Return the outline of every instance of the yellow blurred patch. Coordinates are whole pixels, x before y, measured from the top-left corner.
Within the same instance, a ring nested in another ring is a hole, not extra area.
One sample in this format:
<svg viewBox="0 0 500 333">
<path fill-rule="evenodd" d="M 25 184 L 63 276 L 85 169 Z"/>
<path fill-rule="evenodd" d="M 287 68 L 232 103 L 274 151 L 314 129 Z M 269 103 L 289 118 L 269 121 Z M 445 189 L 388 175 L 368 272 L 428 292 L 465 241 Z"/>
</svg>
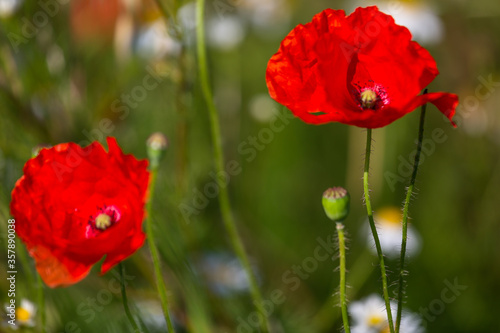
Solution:
<svg viewBox="0 0 500 333">
<path fill-rule="evenodd" d="M 378 222 L 381 223 L 400 224 L 402 221 L 402 213 L 400 208 L 396 207 L 385 207 L 376 211 L 375 214 Z"/>
<path fill-rule="evenodd" d="M 31 315 L 29 311 L 21 307 L 16 309 L 16 317 L 19 321 L 24 322 L 28 321 L 30 319 Z"/>
</svg>

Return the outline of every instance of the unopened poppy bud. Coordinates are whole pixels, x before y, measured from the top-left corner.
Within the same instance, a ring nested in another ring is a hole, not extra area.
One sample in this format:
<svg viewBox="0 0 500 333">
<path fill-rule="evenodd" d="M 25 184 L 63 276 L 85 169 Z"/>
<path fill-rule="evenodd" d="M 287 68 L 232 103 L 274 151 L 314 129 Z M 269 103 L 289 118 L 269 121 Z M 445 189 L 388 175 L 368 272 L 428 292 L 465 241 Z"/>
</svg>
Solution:
<svg viewBox="0 0 500 333">
<path fill-rule="evenodd" d="M 147 149 L 149 160 L 150 160 L 151 168 L 158 168 L 160 160 L 164 152 L 167 148 L 168 144 L 167 138 L 163 134 L 159 132 L 155 132 L 148 138 L 147 143 Z"/>
<path fill-rule="evenodd" d="M 322 201 L 323 207 L 328 218 L 335 222 L 339 222 L 343 221 L 347 217 L 349 213 L 350 201 L 350 196 L 346 189 L 339 187 L 334 187 L 326 190 L 323 195 Z"/>
</svg>

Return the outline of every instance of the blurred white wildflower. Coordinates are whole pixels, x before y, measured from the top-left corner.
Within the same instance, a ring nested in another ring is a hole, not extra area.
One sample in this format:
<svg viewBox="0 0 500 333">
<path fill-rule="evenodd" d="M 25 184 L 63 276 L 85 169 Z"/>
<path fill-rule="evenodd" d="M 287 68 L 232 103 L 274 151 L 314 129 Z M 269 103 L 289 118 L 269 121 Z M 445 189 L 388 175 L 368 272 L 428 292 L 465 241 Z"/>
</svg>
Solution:
<svg viewBox="0 0 500 333">
<path fill-rule="evenodd" d="M 148 59 L 158 59 L 168 55 L 177 55 L 180 51 L 181 46 L 178 41 L 171 36 L 163 19 L 159 19 L 142 27 L 138 30 L 136 42 L 136 51 L 141 56 Z"/>
<path fill-rule="evenodd" d="M 379 209 L 374 212 L 374 218 L 383 253 L 389 258 L 398 258 L 400 255 L 402 236 L 402 213 L 400 208 L 390 206 Z M 407 236 L 407 248 L 406 255 L 411 256 L 416 255 L 420 249 L 420 237 L 417 231 L 408 223 Z M 375 246 L 368 222 L 364 225 L 366 226 L 365 233 L 371 250 L 376 254 L 376 250 Z"/>
<path fill-rule="evenodd" d="M 249 104 L 249 108 L 250 114 L 253 118 L 259 122 L 264 123 L 271 121 L 279 112 L 276 106 L 276 102 L 270 98 L 268 94 L 260 94 L 256 95 L 250 100 Z"/>
<path fill-rule="evenodd" d="M 0 0 L 0 17 L 2 18 L 6 18 L 12 16 L 20 6 L 22 4 L 22 0 Z"/>
<path fill-rule="evenodd" d="M 245 35 L 245 29 L 241 21 L 237 16 L 232 15 L 228 15 L 218 19 L 217 17 L 209 19 L 207 26 L 207 39 L 210 46 L 224 50 L 229 50 L 234 48 L 240 44 Z"/>
<path fill-rule="evenodd" d="M 146 326 L 151 329 L 166 329 L 167 326 L 166 323 L 162 308 L 161 303 L 155 300 L 142 299 L 144 300 L 137 300 L 137 308 L 141 314 L 141 318 Z"/>
<path fill-rule="evenodd" d="M 473 137 L 479 137 L 483 135 L 488 129 L 488 128 L 492 123 L 488 113 L 483 109 L 476 108 L 472 110 L 467 114 L 467 121 L 463 121 L 463 128 L 467 134 Z"/>
<path fill-rule="evenodd" d="M 63 50 L 58 46 L 59 45 L 53 44 L 47 51 L 46 59 L 47 65 L 49 71 L 52 75 L 56 75 L 62 72 L 65 67 L 66 64 Z"/>
<path fill-rule="evenodd" d="M 351 333 L 385 333 L 389 332 L 389 328 L 385 304 L 384 300 L 380 296 L 373 294 L 360 301 L 353 302 L 349 305 L 348 310 L 352 320 L 351 329 Z M 404 311 L 401 320 L 400 332 L 409 333 L 423 333 L 424 331 L 421 324 L 421 320 L 418 315 Z M 397 304 L 391 301 L 391 309 L 394 319 L 397 309 Z"/>
<path fill-rule="evenodd" d="M 263 37 L 273 37 L 280 36 L 284 33 L 288 32 L 291 19 L 291 9 L 287 0 L 276 0 L 272 1 L 264 0 L 239 0 L 237 7 L 242 16 L 248 20 L 257 33 Z"/>
<path fill-rule="evenodd" d="M 196 2 L 192 1 L 185 4 L 181 7 L 179 9 L 177 13 L 177 18 L 179 22 L 179 23 L 183 28 L 184 29 L 190 31 L 194 31 L 196 28 Z"/>
<path fill-rule="evenodd" d="M 188 2 L 179 8 L 177 12 L 177 21 L 183 33 L 183 39 L 187 45 L 194 45 L 196 38 L 196 3 L 193 1 Z"/>
<path fill-rule="evenodd" d="M 167 332 L 168 330 L 161 304 L 158 299 L 144 298 L 140 297 L 130 302 L 130 303 L 135 305 L 142 323 L 147 327 L 148 331 L 152 333 L 157 332 Z M 187 332 L 185 325 L 185 320 L 183 320 L 183 316 L 178 316 L 179 312 L 173 311 L 170 314 L 175 332 Z M 140 332 L 146 332 L 145 330 Z"/>
<path fill-rule="evenodd" d="M 230 254 L 226 253 L 209 253 L 204 255 L 198 263 L 199 274 L 201 274 L 211 290 L 215 293 L 222 296 L 227 296 L 233 293 L 243 292 L 247 292 L 249 288 L 249 283 L 248 278 L 238 259 Z"/>
</svg>

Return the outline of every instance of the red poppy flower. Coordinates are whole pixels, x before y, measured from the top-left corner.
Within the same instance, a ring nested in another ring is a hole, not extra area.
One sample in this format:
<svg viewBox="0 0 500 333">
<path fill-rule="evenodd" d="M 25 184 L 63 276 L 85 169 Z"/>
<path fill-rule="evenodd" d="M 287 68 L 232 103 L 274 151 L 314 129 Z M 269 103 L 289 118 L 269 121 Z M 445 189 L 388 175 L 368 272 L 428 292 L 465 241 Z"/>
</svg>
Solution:
<svg viewBox="0 0 500 333">
<path fill-rule="evenodd" d="M 114 138 L 107 138 L 109 153 L 97 141 L 84 148 L 74 143 L 59 144 L 49 149 L 42 149 L 38 155 L 27 162 L 24 167 L 24 175 L 18 180 L 12 193 L 11 212 L 16 220 L 16 233 L 26 245 L 31 256 L 35 259 L 38 272 L 46 284 L 51 287 L 73 284 L 84 278 L 95 263 L 106 256 L 101 268 L 102 274 L 133 253 L 143 245 L 145 237 L 141 227 L 145 215 L 144 207 L 149 179 L 146 160 L 138 161 L 133 155 L 124 155 Z"/>
<path fill-rule="evenodd" d="M 411 40 L 411 35 L 407 28 L 395 24 L 392 17 L 382 13 L 376 7 L 360 8 L 347 17 L 344 11 L 328 9 L 314 16 L 312 22 L 295 27 L 282 42 L 278 52 L 272 56 L 268 64 L 266 76 L 267 85 L 272 98 L 289 108 L 295 115 L 307 123 L 316 124 L 336 122 L 368 128 L 375 128 L 387 125 L 427 102 L 431 102 L 451 121 L 458 103 L 458 97 L 453 94 L 439 92 L 419 95 L 420 91 L 426 87 L 438 74 L 436 63 L 430 54 L 417 43 Z"/>
</svg>

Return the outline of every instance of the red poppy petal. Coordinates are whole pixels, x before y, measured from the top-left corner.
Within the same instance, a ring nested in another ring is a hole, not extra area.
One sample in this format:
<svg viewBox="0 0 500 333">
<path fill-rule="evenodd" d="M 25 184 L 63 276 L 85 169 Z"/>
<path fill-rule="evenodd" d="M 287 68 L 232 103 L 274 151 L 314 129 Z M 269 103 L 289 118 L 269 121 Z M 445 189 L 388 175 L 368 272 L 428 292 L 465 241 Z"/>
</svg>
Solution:
<svg viewBox="0 0 500 333">
<path fill-rule="evenodd" d="M 107 137 L 107 141 L 109 149 L 109 154 L 116 162 L 116 166 L 122 169 L 124 176 L 137 185 L 141 192 L 145 192 L 147 190 L 149 182 L 149 173 L 147 170 L 148 164 L 148 160 L 138 160 L 131 154 L 124 154 L 120 147 L 118 145 L 115 138 L 111 137 Z M 144 170 L 141 172 L 136 172 L 139 170 Z M 145 197 L 141 199 L 145 200 Z"/>
<path fill-rule="evenodd" d="M 30 255 L 36 260 L 36 268 L 42 279 L 46 285 L 52 288 L 57 287 L 71 285 L 81 280 L 87 276 L 92 266 L 73 261 L 65 257 L 61 260 L 56 257 L 46 246 L 38 245 L 29 249 Z"/>
<path fill-rule="evenodd" d="M 126 241 L 126 249 L 120 249 L 119 251 L 115 251 L 108 253 L 101 267 L 101 274 L 104 274 L 120 262 L 134 253 L 140 248 L 142 247 L 145 241 L 146 235 L 142 232 L 139 234 L 135 234 L 133 237 Z"/>
<path fill-rule="evenodd" d="M 310 23 L 296 27 L 282 42 L 279 50 L 269 61 L 266 74 L 267 85 L 272 98 L 288 107 L 294 114 L 307 122 L 317 124 L 329 121 L 340 121 L 343 117 L 341 107 L 350 107 L 350 96 L 344 81 L 335 78 L 346 76 L 349 56 L 342 48 L 343 44 L 341 38 L 345 33 L 345 14 L 343 10 L 335 11 L 330 9 L 317 14 Z M 326 36 L 322 40 L 321 36 Z"/>
<path fill-rule="evenodd" d="M 433 93 L 429 93 L 420 95 L 415 98 L 407 107 L 409 110 L 413 110 L 418 107 L 426 103 L 431 103 L 435 105 L 450 121 L 453 126 L 457 127 L 452 119 L 455 114 L 458 103 L 458 96 L 454 94 L 441 92 L 437 92 Z"/>
</svg>

